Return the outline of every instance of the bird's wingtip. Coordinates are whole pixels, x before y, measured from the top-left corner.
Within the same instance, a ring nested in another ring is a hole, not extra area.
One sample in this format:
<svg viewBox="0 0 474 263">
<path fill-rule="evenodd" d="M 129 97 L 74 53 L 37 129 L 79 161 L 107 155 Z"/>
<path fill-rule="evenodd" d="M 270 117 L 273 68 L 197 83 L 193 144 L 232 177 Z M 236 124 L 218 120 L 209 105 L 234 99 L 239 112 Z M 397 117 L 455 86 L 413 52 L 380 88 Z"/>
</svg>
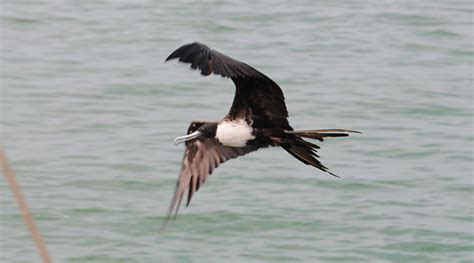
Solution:
<svg viewBox="0 0 474 263">
<path fill-rule="evenodd" d="M 341 177 L 329 171 L 325 171 L 334 177 L 338 178 L 339 180 Z"/>
<path fill-rule="evenodd" d="M 168 61 L 179 57 L 176 56 L 172 56 L 175 55 L 175 52 L 174 52 L 168 56 L 164 61 L 164 62 L 168 62 Z"/>
<path fill-rule="evenodd" d="M 183 45 L 178 48 L 166 58 L 164 62 L 177 58 L 180 58 L 182 54 L 182 51 L 191 47 L 194 48 L 200 47 L 201 48 L 210 49 L 208 46 L 200 42 L 196 41 L 194 41 L 194 42 L 186 44 Z"/>
</svg>

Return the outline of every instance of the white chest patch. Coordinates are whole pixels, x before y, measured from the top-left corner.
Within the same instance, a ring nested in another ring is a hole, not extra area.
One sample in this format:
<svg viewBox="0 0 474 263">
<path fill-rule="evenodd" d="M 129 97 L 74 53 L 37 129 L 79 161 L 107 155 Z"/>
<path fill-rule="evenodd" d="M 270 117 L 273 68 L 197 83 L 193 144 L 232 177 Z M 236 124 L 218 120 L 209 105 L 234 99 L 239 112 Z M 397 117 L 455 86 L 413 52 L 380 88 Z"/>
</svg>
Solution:
<svg viewBox="0 0 474 263">
<path fill-rule="evenodd" d="M 255 138 L 252 134 L 253 129 L 248 124 L 245 120 L 238 120 L 234 121 L 225 121 L 221 123 L 217 126 L 216 134 L 216 138 L 225 146 L 238 147 L 242 147 L 246 145 L 246 142 Z"/>
</svg>

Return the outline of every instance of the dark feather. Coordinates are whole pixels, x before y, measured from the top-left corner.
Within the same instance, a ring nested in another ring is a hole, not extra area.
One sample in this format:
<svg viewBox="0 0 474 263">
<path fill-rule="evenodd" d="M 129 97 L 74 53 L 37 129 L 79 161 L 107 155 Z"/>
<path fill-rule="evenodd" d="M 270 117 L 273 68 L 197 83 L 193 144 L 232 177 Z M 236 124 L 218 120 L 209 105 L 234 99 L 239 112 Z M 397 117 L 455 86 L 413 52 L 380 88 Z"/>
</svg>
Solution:
<svg viewBox="0 0 474 263">
<path fill-rule="evenodd" d="M 318 160 L 319 156 L 317 153 L 318 146 L 299 137 L 295 135 L 291 134 L 287 134 L 287 136 L 280 146 L 281 146 L 291 155 L 305 164 L 313 166 L 336 177 L 340 177 L 335 174 L 329 171 L 327 167 L 325 166 Z"/>
<path fill-rule="evenodd" d="M 219 164 L 258 149 L 258 147 L 252 146 L 238 148 L 223 146 L 214 139 L 196 139 L 191 141 L 187 141 L 180 174 L 178 178 L 174 194 L 169 206 L 166 218 L 162 226 L 163 228 L 172 215 L 176 215 L 184 197 L 187 193 L 186 207 L 189 205 L 195 192 L 200 188 L 207 178 Z M 198 121 L 193 121 L 188 128 L 188 134 L 189 134 L 195 131 L 206 122 Z"/>
<path fill-rule="evenodd" d="M 301 137 L 313 139 L 316 139 L 320 141 L 323 141 L 325 137 L 345 137 L 349 136 L 349 133 L 362 133 L 360 132 L 351 130 L 339 129 L 320 129 L 316 130 L 300 130 L 288 131 L 287 133 L 293 134 Z"/>
<path fill-rule="evenodd" d="M 191 63 L 191 68 L 201 70 L 201 74 L 206 76 L 212 73 L 231 78 L 236 87 L 234 99 L 231 108 L 228 113 L 227 118 L 233 119 L 238 117 L 245 116 L 249 113 L 264 116 L 283 129 L 288 130 L 293 130 L 287 121 L 288 114 L 282 90 L 274 81 L 252 67 L 244 63 L 211 49 L 207 46 L 198 42 L 194 42 L 183 46 L 174 51 L 166 60 L 177 59 L 182 62 Z"/>
</svg>

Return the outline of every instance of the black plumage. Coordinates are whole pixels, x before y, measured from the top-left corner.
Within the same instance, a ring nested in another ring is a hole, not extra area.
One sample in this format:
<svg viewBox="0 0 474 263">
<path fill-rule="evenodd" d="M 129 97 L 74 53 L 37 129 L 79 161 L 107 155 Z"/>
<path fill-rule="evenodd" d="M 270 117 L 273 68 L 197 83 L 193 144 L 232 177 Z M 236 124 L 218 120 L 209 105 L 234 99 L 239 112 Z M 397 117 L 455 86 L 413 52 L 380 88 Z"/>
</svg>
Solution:
<svg viewBox="0 0 474 263">
<path fill-rule="evenodd" d="M 302 138 L 316 139 L 322 142 L 325 137 L 343 137 L 354 131 L 341 129 L 309 130 L 294 131 L 288 121 L 288 114 L 283 93 L 280 87 L 271 79 L 247 64 L 234 59 L 210 48 L 203 44 L 195 42 L 180 47 L 167 57 L 166 61 L 177 59 L 182 62 L 191 64 L 191 68 L 200 70 L 202 75 L 207 76 L 213 73 L 227 78 L 231 78 L 235 85 L 235 93 L 233 102 L 228 114 L 219 122 L 193 121 L 188 128 L 187 136 L 178 137 L 179 141 L 185 140 L 186 147 L 182 163 L 182 168 L 177 182 L 175 191 L 168 210 L 166 223 L 171 215 L 176 215 L 183 199 L 187 195 L 186 205 L 188 206 L 194 194 L 202 185 L 215 168 L 221 163 L 264 147 L 275 146 L 280 146 L 297 159 L 304 163 L 315 167 L 334 176 L 318 159 L 317 150 L 319 146 Z M 220 141 L 217 133 L 220 126 L 223 122 L 235 122 L 243 119 L 252 130 L 252 139 L 247 141 L 244 146 L 230 146 Z"/>
<path fill-rule="evenodd" d="M 210 48 L 203 44 L 195 42 L 195 43 L 185 45 L 179 48 L 168 57 L 166 61 L 177 58 L 182 62 L 191 63 L 191 68 L 196 69 L 200 69 L 202 75 L 206 76 L 212 73 L 226 77 L 231 78 L 236 87 L 234 99 L 227 118 L 236 118 L 244 115 L 244 110 L 251 109 L 252 114 L 265 117 L 286 130 L 293 130 L 287 121 L 288 113 L 286 106 L 283 93 L 280 87 L 272 80 L 252 67 L 244 63 L 238 61 Z"/>
</svg>

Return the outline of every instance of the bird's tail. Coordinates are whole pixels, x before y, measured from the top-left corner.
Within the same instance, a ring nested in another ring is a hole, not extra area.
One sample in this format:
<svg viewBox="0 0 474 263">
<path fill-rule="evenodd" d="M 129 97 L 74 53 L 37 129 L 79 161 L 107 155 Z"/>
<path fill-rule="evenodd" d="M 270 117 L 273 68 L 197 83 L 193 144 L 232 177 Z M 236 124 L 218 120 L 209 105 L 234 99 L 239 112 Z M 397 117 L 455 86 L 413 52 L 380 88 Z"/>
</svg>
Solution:
<svg viewBox="0 0 474 263">
<path fill-rule="evenodd" d="M 321 129 L 317 130 L 302 130 L 286 131 L 286 133 L 292 134 L 301 137 L 313 139 L 316 139 L 323 142 L 323 138 L 328 137 L 345 137 L 349 136 L 349 133 L 360 133 L 358 134 L 362 133 L 357 131 L 352 130 L 340 129 Z"/>
<path fill-rule="evenodd" d="M 356 131 L 339 129 L 325 129 L 323 130 L 304 130 L 286 131 L 287 135 L 286 137 L 280 144 L 287 152 L 297 159 L 304 163 L 315 167 L 336 177 L 340 177 L 335 174 L 329 171 L 317 158 L 319 158 L 317 151 L 320 147 L 317 145 L 310 142 L 304 140 L 303 137 L 305 138 L 316 139 L 323 142 L 323 138 L 328 137 L 344 137 L 349 136 L 349 133 L 361 133 Z"/>
</svg>

